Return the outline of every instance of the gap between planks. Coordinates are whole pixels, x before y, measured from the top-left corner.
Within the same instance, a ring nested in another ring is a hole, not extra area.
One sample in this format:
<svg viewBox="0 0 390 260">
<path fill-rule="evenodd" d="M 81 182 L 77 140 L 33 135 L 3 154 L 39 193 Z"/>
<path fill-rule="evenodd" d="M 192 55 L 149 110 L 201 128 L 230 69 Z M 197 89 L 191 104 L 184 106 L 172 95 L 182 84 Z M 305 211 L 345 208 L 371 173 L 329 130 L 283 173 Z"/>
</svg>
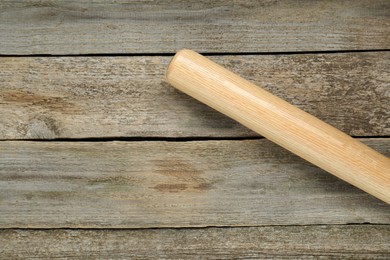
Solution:
<svg viewBox="0 0 390 260">
<path fill-rule="evenodd" d="M 380 52 L 386 52 L 390 51 L 390 49 L 364 49 L 360 50 L 336 50 L 314 51 L 298 51 L 262 52 L 198 52 L 205 56 L 238 56 L 236 55 L 246 56 L 259 55 L 257 56 L 278 55 L 296 55 L 319 54 L 341 54 L 356 53 L 360 53 L 373 52 L 371 53 Z M 21 57 L 19 58 L 28 57 L 50 57 L 54 58 L 59 57 L 143 57 L 141 56 L 150 57 L 158 56 L 165 57 L 173 57 L 177 52 L 173 52 L 171 53 L 100 53 L 78 54 L 0 54 L 0 57 Z"/>
<path fill-rule="evenodd" d="M 238 225 L 234 226 L 224 225 L 216 225 L 194 226 L 186 226 L 180 227 L 181 226 L 152 227 L 122 227 L 118 228 L 102 227 L 49 227 L 45 228 L 39 227 L 1 227 L 0 231 L 13 230 L 30 231 L 28 230 L 37 231 L 64 230 L 97 231 L 131 231 L 154 230 L 195 230 L 218 229 L 239 229 L 254 228 L 281 227 L 279 228 L 288 227 L 315 227 L 332 226 L 336 227 L 353 226 L 359 227 L 363 226 L 390 227 L 390 224 L 384 223 L 373 223 L 365 222 L 359 223 L 355 222 L 353 223 L 343 223 L 327 224 L 323 223 L 313 224 L 278 224 L 256 225 Z"/>
<path fill-rule="evenodd" d="M 0 142 L 7 141 L 12 141 L 19 142 L 17 141 L 34 142 L 154 142 L 158 141 L 167 142 L 190 142 L 213 141 L 234 141 L 257 140 L 266 139 L 260 135 L 256 136 L 238 137 L 179 137 L 124 137 L 110 137 L 72 138 L 65 138 L 43 139 L 0 139 Z M 352 138 L 363 139 L 390 138 L 390 136 L 355 136 L 351 135 Z"/>
</svg>

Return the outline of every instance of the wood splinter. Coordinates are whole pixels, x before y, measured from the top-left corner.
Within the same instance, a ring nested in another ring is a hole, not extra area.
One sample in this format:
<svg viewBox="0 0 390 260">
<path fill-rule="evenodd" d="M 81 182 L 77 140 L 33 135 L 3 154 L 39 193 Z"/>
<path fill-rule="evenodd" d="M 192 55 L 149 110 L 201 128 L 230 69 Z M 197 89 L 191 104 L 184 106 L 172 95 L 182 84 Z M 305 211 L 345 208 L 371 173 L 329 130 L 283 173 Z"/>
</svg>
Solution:
<svg viewBox="0 0 390 260">
<path fill-rule="evenodd" d="M 167 69 L 166 80 L 176 88 L 239 122 L 252 130 L 343 180 L 390 204 L 390 159 L 337 129 L 242 78 L 192 50 L 181 50 L 174 56 Z"/>
</svg>

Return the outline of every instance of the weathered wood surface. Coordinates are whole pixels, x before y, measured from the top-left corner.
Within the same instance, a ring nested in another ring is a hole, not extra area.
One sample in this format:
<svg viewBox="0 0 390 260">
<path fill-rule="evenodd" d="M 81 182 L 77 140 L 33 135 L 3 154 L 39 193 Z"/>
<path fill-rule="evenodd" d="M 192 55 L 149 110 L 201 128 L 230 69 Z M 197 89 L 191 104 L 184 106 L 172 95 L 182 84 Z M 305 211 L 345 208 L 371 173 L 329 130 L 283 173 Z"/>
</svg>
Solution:
<svg viewBox="0 0 390 260">
<path fill-rule="evenodd" d="M 318 169 L 265 140 L 246 141 L 149 142 L 50 142 L 0 141 L 0 259 L 51 258 L 212 259 L 289 258 L 389 259 L 390 255 L 390 209 L 388 205 Z M 0 1 L 0 55 L 63 54 L 122 54 L 172 53 L 182 48 L 190 48 L 203 53 L 224 53 L 212 59 L 353 136 L 390 136 L 390 52 L 301 55 L 228 56 L 227 53 L 369 50 L 390 50 L 390 2 L 385 0 L 309 1 L 182 1 L 89 1 L 30 1 Z M 96 56 L 87 57 L 0 57 L 0 140 L 105 137 L 199 137 L 210 138 L 251 137 L 256 135 L 238 124 L 173 89 L 161 81 L 170 57 L 154 56 Z M 390 156 L 390 138 L 374 138 L 363 142 Z M 201 227 L 226 225 L 232 228 L 194 228 L 164 229 L 168 227 Z M 386 225 L 331 225 L 364 222 Z M 164 227 L 160 229 L 118 229 Z M 44 230 L 18 228 L 49 228 Z"/>
<path fill-rule="evenodd" d="M 336 259 L 389 259 L 390 253 L 390 226 L 360 225 L 336 226 L 329 225 L 325 226 L 283 226 L 240 228 L 175 229 L 121 230 L 0 230 L 0 257 L 4 259 L 47 258 L 96 259 L 208 259 L 257 259 L 262 258 L 293 259 L 311 259 L 315 258 Z"/>
<path fill-rule="evenodd" d="M 345 50 L 390 49 L 390 18 L 389 14 L 390 4 L 389 0 L 309 1 L 254 1 L 247 0 L 237 1 L 185 1 L 181 0 L 171 1 L 140 1 L 130 2 L 101 0 L 92 2 L 74 1 L 13 1 L 0 1 L 0 54 L 72 54 L 105 53 L 172 53 L 182 48 L 189 48 L 201 52 L 265 52 Z"/>
<path fill-rule="evenodd" d="M 292 225 L 319 224 L 371 223 L 390 224 L 390 206 L 300 159 L 266 140 L 262 139 L 246 141 L 149 142 L 48 142 L 6 141 L 0 142 L 0 228 L 58 228 L 62 227 L 83 228 L 124 228 L 157 227 Z M 390 139 L 363 139 L 366 144 L 388 156 L 390 152 Z"/>
<path fill-rule="evenodd" d="M 0 57 L 0 139 L 32 139 L 103 137 L 245 137 L 257 135 L 215 111 L 181 93 L 162 81 L 170 57 L 144 57 L 40 57 L 20 58 Z M 268 90 L 351 135 L 358 136 L 390 136 L 390 52 L 368 53 L 244 56 L 211 56 L 212 59 L 255 83 L 263 86 Z"/>
</svg>

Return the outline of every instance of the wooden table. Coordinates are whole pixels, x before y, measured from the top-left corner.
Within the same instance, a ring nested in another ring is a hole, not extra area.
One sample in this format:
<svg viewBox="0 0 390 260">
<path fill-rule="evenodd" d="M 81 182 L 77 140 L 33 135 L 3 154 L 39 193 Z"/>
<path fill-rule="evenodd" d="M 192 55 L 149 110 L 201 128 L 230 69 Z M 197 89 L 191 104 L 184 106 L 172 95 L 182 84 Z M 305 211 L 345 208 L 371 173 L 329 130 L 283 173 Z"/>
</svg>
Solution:
<svg viewBox="0 0 390 260">
<path fill-rule="evenodd" d="M 171 56 L 181 48 L 193 49 L 351 135 L 388 156 L 390 151 L 390 2 L 386 0 L 328 1 L 169 1 L 96 1 L 88 3 L 77 1 L 0 1 L 0 259 L 35 258 L 181 259 L 316 258 L 390 259 L 390 206 L 302 160 L 209 108 L 175 90 L 162 80 Z"/>
</svg>

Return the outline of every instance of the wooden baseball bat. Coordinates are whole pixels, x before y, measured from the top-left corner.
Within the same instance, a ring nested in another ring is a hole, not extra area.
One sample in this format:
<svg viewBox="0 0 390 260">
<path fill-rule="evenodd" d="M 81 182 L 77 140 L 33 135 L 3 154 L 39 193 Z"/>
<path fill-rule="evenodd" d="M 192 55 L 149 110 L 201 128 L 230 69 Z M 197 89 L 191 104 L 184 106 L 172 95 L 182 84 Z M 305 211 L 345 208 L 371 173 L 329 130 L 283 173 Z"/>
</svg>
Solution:
<svg viewBox="0 0 390 260">
<path fill-rule="evenodd" d="M 335 128 L 233 73 L 203 56 L 191 50 L 181 50 L 174 56 L 167 69 L 166 80 L 174 87 L 237 121 L 256 132 L 317 166 L 382 200 L 390 204 L 390 159 Z"/>
</svg>

